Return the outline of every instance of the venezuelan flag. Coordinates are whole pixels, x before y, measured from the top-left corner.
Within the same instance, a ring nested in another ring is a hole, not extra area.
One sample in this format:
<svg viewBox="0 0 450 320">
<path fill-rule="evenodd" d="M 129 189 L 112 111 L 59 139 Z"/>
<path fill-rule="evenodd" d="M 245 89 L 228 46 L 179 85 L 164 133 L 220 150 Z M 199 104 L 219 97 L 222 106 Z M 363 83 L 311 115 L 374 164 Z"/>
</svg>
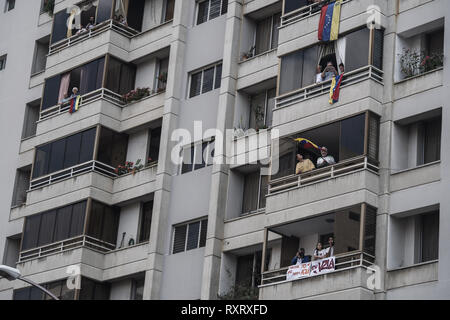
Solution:
<svg viewBox="0 0 450 320">
<path fill-rule="evenodd" d="M 302 147 L 306 149 L 314 149 L 318 150 L 322 149 L 315 144 L 309 140 L 304 138 L 299 138 L 294 140 L 299 143 L 301 147 Z"/>
<path fill-rule="evenodd" d="M 79 95 L 75 97 L 71 100 L 71 103 L 69 113 L 71 114 L 77 111 L 78 111 L 82 101 L 82 97 Z"/>
<path fill-rule="evenodd" d="M 330 98 L 329 103 L 332 104 L 333 104 L 339 101 L 340 89 L 343 77 L 343 74 L 333 77 L 330 90 Z"/>
<path fill-rule="evenodd" d="M 342 0 L 338 0 L 322 7 L 319 23 L 318 39 L 325 42 L 330 41 L 334 41 L 338 39 L 339 30 L 340 24 L 340 20 L 341 4 Z"/>
</svg>

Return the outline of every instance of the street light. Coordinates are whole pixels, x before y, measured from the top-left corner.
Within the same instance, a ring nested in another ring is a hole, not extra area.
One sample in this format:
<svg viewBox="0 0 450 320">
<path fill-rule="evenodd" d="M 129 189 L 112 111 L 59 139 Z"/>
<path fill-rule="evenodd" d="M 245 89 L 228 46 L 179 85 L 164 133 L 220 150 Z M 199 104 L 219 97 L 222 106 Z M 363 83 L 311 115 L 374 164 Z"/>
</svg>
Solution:
<svg viewBox="0 0 450 320">
<path fill-rule="evenodd" d="M 33 286 L 37 288 L 55 300 L 59 300 L 56 296 L 43 287 L 36 283 L 28 279 L 23 278 L 19 270 L 8 266 L 2 265 L 0 265 L 0 277 L 3 277 L 10 281 L 19 280 L 20 280 Z"/>
</svg>

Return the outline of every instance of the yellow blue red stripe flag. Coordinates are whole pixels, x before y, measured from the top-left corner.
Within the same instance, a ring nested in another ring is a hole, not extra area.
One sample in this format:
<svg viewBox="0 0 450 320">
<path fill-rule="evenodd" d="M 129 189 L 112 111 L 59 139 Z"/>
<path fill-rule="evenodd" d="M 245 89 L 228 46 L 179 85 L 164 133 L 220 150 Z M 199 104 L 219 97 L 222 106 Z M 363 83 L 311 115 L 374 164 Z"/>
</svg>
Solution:
<svg viewBox="0 0 450 320">
<path fill-rule="evenodd" d="M 78 111 L 82 101 L 82 97 L 79 95 L 75 97 L 71 100 L 71 101 L 69 113 L 71 114 L 77 111 Z"/>
<path fill-rule="evenodd" d="M 314 143 L 307 139 L 303 138 L 299 138 L 294 140 L 299 143 L 301 147 L 305 148 L 306 149 L 312 149 L 312 148 L 320 151 L 321 148 Z"/>
</svg>

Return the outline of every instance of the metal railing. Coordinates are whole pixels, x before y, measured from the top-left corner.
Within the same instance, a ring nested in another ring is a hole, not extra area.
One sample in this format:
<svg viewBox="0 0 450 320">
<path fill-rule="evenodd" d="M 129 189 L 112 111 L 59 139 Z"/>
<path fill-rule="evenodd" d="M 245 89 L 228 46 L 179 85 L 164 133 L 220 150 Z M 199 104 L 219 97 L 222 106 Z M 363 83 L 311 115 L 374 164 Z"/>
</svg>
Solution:
<svg viewBox="0 0 450 320">
<path fill-rule="evenodd" d="M 81 107 L 85 105 L 96 101 L 101 99 L 109 102 L 121 107 L 127 105 L 123 100 L 121 95 L 115 93 L 108 89 L 104 88 L 101 88 L 94 91 L 85 94 L 81 96 L 82 98 L 80 106 Z M 41 121 L 58 115 L 65 112 L 69 112 L 71 102 L 64 102 L 66 103 L 59 104 L 41 111 L 39 121 Z"/>
<path fill-rule="evenodd" d="M 95 160 L 92 160 L 85 163 L 81 164 L 49 174 L 45 176 L 41 177 L 35 179 L 30 182 L 30 191 L 42 188 L 63 180 L 70 179 L 76 176 L 90 172 L 96 172 L 113 178 L 117 177 L 117 175 L 114 168 L 106 164 L 99 162 Z"/>
<path fill-rule="evenodd" d="M 118 33 L 129 38 L 130 38 L 140 33 L 140 32 L 130 27 L 124 25 L 112 19 L 101 23 L 95 26 L 91 29 L 81 33 L 68 38 L 62 40 L 50 45 L 49 54 L 47 55 L 52 55 L 69 47 L 95 36 L 108 30 L 113 30 Z"/>
<path fill-rule="evenodd" d="M 97 239 L 91 237 L 86 235 L 76 237 L 45 245 L 40 247 L 27 250 L 21 251 L 19 255 L 19 259 L 18 263 L 22 263 L 31 260 L 33 260 L 68 251 L 78 249 L 84 247 L 88 248 L 104 253 L 112 251 L 116 249 L 116 245 Z"/>
<path fill-rule="evenodd" d="M 324 180 L 341 176 L 363 170 L 369 170 L 378 173 L 379 167 L 371 163 L 367 157 L 361 156 L 340 162 L 334 165 L 319 169 L 314 170 L 300 175 L 291 175 L 269 181 L 268 191 L 268 195 L 272 195 L 277 193 L 289 191 L 300 187 L 319 182 Z"/>
<path fill-rule="evenodd" d="M 302 20 L 316 14 L 320 13 L 323 6 L 332 1 L 328 0 L 325 0 L 308 5 L 289 12 L 282 16 L 281 21 L 281 27 L 282 27 L 288 24 Z M 352 0 L 343 0 L 341 4 L 344 4 L 348 2 Z"/>
<path fill-rule="evenodd" d="M 339 254 L 335 256 L 336 261 L 335 266 L 335 270 L 331 274 L 336 272 L 362 267 L 368 267 L 374 264 L 375 260 L 375 257 L 367 253 L 359 251 L 355 251 L 347 253 L 343 254 Z M 279 269 L 267 271 L 262 273 L 261 285 L 270 285 L 282 283 L 287 281 L 286 276 L 289 267 L 285 267 Z M 313 275 L 308 278 L 320 276 L 322 275 Z M 296 279 L 291 281 L 297 281 Z M 329 275 L 331 273 L 326 273 Z"/>
<path fill-rule="evenodd" d="M 326 81 L 310 85 L 306 87 L 281 95 L 276 98 L 276 102 L 275 109 L 279 109 L 285 107 L 298 103 L 302 101 L 316 97 L 330 92 L 332 80 L 328 80 Z M 370 79 L 382 84 L 383 84 L 383 71 L 377 68 L 372 65 L 368 65 L 344 74 L 341 84 L 341 89 L 348 86 Z"/>
</svg>

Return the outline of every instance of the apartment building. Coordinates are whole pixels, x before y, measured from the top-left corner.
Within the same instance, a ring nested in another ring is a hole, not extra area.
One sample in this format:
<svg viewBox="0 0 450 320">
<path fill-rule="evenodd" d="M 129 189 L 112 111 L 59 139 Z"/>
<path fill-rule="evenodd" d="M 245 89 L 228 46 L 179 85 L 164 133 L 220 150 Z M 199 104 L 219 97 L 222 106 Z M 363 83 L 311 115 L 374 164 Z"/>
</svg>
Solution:
<svg viewBox="0 0 450 320">
<path fill-rule="evenodd" d="M 338 39 L 325 42 L 318 39 L 321 17 L 329 1 L 285 0 L 54 0 L 0 0 L 0 76 L 1 134 L 5 145 L 0 164 L 3 173 L 0 185 L 0 264 L 18 268 L 23 276 L 44 286 L 61 299 L 155 300 L 160 299 L 421 299 L 450 298 L 450 260 L 448 250 L 450 170 L 446 166 L 450 160 L 450 78 L 448 70 L 450 2 L 443 0 L 345 0 L 341 2 Z M 299 248 L 312 256 L 319 241 L 326 247 L 330 236 L 335 240 L 332 271 L 291 280 L 286 275 Z M 328 150 L 336 164 L 295 175 L 297 153 L 317 164 L 321 153 L 301 146 L 297 139 L 306 139 Z M 1 278 L 0 300 L 47 299 L 40 291 L 24 283 Z M 331 80 L 317 80 L 318 66 L 324 70 L 328 64 L 344 67 L 338 102 L 330 103 Z M 194 137 L 188 142 L 179 136 Z"/>
</svg>

